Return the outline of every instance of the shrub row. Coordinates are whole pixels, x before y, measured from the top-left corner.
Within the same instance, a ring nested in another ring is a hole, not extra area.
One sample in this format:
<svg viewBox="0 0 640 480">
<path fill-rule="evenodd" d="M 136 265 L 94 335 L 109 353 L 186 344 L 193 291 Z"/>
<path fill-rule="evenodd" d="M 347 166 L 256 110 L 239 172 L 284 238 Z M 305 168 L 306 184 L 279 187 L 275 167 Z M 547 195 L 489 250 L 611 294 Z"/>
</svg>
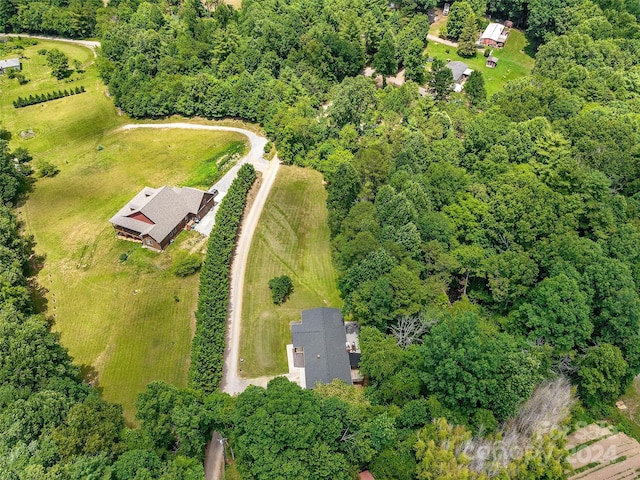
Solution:
<svg viewBox="0 0 640 480">
<path fill-rule="evenodd" d="M 208 241 L 207 252 L 201 273 L 198 306 L 196 313 L 197 322 L 195 335 L 192 344 L 191 361 L 189 377 L 191 386 L 207 393 L 217 390 L 222 377 L 222 372 L 225 343 L 226 322 L 229 308 L 230 274 L 230 265 L 236 239 L 248 192 L 255 180 L 256 174 L 254 167 L 246 163 L 241 168 L 219 207 L 214 228 Z"/>
<path fill-rule="evenodd" d="M 60 90 L 43 94 L 31 95 L 27 98 L 19 97 L 13 101 L 14 108 L 20 108 L 61 98 L 72 95 L 82 93 L 86 91 L 84 86 L 76 86 L 75 89 L 60 91 Z"/>
</svg>

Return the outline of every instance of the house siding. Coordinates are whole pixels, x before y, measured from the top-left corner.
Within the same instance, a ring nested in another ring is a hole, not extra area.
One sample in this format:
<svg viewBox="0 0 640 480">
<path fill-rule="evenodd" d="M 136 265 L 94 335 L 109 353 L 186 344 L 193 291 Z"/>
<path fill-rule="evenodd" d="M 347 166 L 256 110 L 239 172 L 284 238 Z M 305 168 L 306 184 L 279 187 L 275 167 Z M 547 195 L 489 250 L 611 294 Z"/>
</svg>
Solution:
<svg viewBox="0 0 640 480">
<path fill-rule="evenodd" d="M 142 241 L 143 247 L 156 250 L 163 250 L 163 247 L 154 239 L 148 235 L 144 235 L 142 239 Z"/>
</svg>

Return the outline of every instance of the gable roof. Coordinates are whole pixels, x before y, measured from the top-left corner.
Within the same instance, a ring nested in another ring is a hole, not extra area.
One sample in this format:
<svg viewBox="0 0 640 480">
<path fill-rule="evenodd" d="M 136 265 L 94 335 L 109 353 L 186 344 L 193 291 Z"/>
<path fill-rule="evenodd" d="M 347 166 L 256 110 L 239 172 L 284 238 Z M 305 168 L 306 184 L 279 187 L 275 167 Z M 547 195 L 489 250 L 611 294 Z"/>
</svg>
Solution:
<svg viewBox="0 0 640 480">
<path fill-rule="evenodd" d="M 138 232 L 141 236 L 148 235 L 159 243 L 189 214 L 196 214 L 204 196 L 207 192 L 187 187 L 180 188 L 163 186 L 157 189 L 145 187 L 115 215 L 109 220 L 112 224 Z M 141 215 L 147 218 L 151 223 L 139 219 Z"/>
<path fill-rule="evenodd" d="M 482 34 L 481 39 L 490 39 L 497 42 L 502 34 L 504 29 L 504 25 L 497 23 L 490 23 L 486 28 Z"/>
<path fill-rule="evenodd" d="M 8 68 L 13 68 L 17 67 L 18 69 L 21 65 L 20 60 L 19 58 L 12 58 L 10 59 L 0 60 L 0 67 L 1 69 Z"/>
<path fill-rule="evenodd" d="M 303 347 L 306 388 L 313 388 L 318 381 L 325 384 L 330 382 L 337 378 L 349 385 L 352 385 L 349 355 L 346 350 L 346 335 L 344 322 L 340 310 L 336 308 L 316 308 L 302 312 L 302 322 L 291 323 L 292 341 L 294 347 Z"/>
<path fill-rule="evenodd" d="M 456 82 L 462 77 L 465 71 L 469 68 L 467 64 L 463 62 L 457 61 L 451 61 L 446 66 L 452 71 L 453 77 Z"/>
</svg>

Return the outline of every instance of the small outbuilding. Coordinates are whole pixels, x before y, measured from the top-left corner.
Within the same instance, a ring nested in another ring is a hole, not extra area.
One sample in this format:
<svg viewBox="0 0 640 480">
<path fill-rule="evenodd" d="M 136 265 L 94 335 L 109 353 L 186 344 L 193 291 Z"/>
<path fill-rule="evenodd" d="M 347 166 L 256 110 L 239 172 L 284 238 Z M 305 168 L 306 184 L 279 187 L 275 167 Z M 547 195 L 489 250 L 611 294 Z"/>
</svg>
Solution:
<svg viewBox="0 0 640 480">
<path fill-rule="evenodd" d="M 482 34 L 480 38 L 480 44 L 496 47 L 503 47 L 507 40 L 508 32 L 505 32 L 505 26 L 501 24 L 497 23 L 490 23 L 486 28 Z"/>
<path fill-rule="evenodd" d="M 497 57 L 493 56 L 489 56 L 487 59 L 486 63 L 486 67 L 491 68 L 495 68 L 497 65 L 499 59 Z"/>
<path fill-rule="evenodd" d="M 21 63 L 19 58 L 12 58 L 10 59 L 0 60 L 0 74 L 4 74 L 9 70 L 14 70 L 21 71 Z"/>
</svg>

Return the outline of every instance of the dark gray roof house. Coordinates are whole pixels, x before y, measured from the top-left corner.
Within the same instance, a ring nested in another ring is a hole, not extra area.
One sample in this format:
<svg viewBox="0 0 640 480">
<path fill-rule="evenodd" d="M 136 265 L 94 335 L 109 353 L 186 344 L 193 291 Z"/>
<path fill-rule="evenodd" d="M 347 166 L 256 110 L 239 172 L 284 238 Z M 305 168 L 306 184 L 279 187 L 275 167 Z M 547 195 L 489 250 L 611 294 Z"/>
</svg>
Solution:
<svg viewBox="0 0 640 480">
<path fill-rule="evenodd" d="M 350 355 L 347 351 L 346 345 L 347 339 L 344 320 L 339 308 L 322 308 L 302 311 L 301 322 L 291 323 L 292 342 L 295 354 L 302 355 L 302 365 L 305 371 L 305 379 L 303 387 L 311 389 L 319 382 L 324 384 L 329 383 L 335 379 L 340 379 L 349 385 L 353 384 L 352 380 Z"/>
<path fill-rule="evenodd" d="M 446 65 L 452 72 L 454 81 L 456 82 L 460 81 L 460 80 L 468 69 L 469 68 L 467 64 L 463 62 L 459 61 L 452 61 Z"/>
<path fill-rule="evenodd" d="M 146 187 L 140 192 L 117 213 L 110 220 L 118 237 L 142 242 L 144 247 L 162 251 L 185 226 L 191 220 L 198 221 L 212 209 L 217 191 L 209 192 L 187 187 L 177 188 L 164 187 L 155 188 Z"/>
</svg>

